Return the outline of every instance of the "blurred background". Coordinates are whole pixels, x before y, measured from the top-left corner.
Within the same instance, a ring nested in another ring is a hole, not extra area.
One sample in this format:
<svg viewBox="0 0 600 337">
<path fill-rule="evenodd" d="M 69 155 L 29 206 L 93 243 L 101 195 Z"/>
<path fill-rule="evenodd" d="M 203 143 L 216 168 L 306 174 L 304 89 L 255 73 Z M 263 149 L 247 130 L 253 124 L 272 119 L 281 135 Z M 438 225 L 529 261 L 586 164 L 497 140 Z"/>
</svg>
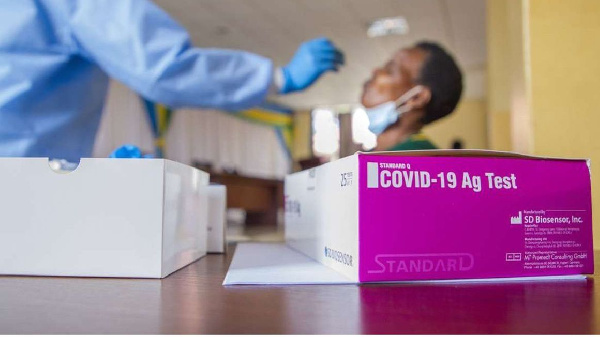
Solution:
<svg viewBox="0 0 600 337">
<path fill-rule="evenodd" d="M 274 226 L 281 222 L 282 186 L 285 174 L 375 147 L 376 137 L 368 131 L 368 121 L 364 109 L 358 104 L 363 82 L 369 78 L 373 69 L 385 63 L 395 51 L 421 40 L 437 41 L 454 55 L 464 74 L 464 92 L 457 110 L 451 115 L 424 129 L 424 133 L 440 148 L 456 147 L 510 151 L 542 156 L 592 159 L 592 177 L 600 176 L 600 144 L 596 129 L 599 123 L 600 89 L 600 0 L 332 0 L 157 0 L 158 4 L 186 27 L 196 46 L 247 50 L 272 58 L 279 67 L 290 59 L 301 42 L 321 35 L 329 37 L 346 54 L 346 65 L 336 74 L 329 73 L 305 92 L 284 96 L 274 96 L 269 99 L 277 108 L 293 111 L 292 118 L 284 129 L 241 119 L 215 111 L 178 110 L 173 112 L 164 145 L 164 157 L 196 166 L 211 173 L 213 181 L 228 185 L 229 222 L 245 230 L 232 234 L 244 236 L 257 224 Z M 106 157 L 111 150 L 124 143 L 138 144 L 147 152 L 153 152 L 155 140 L 139 96 L 120 83 L 112 81 L 94 156 Z M 382 31 L 368 30 L 375 21 L 394 17 Z M 600 242 L 600 231 L 595 225 L 596 248 Z M 593 210 L 599 211 L 600 204 L 596 197 Z M 598 191 L 598 182 L 593 180 L 593 190 Z"/>
</svg>

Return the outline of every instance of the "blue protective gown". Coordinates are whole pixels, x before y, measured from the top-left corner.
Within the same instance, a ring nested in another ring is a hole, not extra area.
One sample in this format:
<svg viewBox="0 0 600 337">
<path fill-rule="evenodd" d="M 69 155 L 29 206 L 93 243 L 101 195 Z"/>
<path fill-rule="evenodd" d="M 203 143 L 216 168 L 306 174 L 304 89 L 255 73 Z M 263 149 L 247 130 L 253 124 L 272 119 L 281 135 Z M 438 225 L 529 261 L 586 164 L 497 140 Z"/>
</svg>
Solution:
<svg viewBox="0 0 600 337">
<path fill-rule="evenodd" d="M 117 79 L 148 99 L 175 107 L 205 107 L 235 110 L 252 106 L 261 102 L 265 99 L 273 78 L 273 68 L 271 60 L 248 52 L 194 48 L 186 31 L 157 6 L 145 0 L 0 0 L 0 156 L 26 156 L 60 158 L 74 161 L 91 155 L 108 86 L 108 76 Z"/>
</svg>

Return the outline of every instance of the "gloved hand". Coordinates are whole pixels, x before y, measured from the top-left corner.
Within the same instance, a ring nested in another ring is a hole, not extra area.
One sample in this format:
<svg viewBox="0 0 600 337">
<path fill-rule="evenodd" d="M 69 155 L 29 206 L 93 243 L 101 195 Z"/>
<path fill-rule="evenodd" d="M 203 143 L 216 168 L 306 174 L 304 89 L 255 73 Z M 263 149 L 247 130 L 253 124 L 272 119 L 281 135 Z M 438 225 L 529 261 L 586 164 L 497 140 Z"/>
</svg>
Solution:
<svg viewBox="0 0 600 337">
<path fill-rule="evenodd" d="M 326 71 L 337 71 L 340 66 L 344 64 L 344 54 L 334 46 L 327 38 L 322 37 L 304 42 L 299 48 L 294 56 L 288 65 L 282 67 L 283 81 L 280 93 L 284 94 L 305 89 L 312 84 Z"/>
<path fill-rule="evenodd" d="M 109 158 L 153 158 L 153 156 L 151 155 L 142 155 L 142 152 L 138 146 L 126 144 L 114 150 L 109 156 Z"/>
</svg>

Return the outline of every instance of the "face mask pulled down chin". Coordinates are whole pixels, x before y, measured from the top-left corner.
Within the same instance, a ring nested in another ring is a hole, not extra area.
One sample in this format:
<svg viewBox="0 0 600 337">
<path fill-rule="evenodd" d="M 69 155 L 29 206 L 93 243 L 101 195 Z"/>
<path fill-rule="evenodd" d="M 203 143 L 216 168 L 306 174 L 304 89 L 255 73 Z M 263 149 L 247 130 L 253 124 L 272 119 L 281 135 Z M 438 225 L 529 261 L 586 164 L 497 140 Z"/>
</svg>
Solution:
<svg viewBox="0 0 600 337">
<path fill-rule="evenodd" d="M 383 103 L 371 108 L 365 109 L 369 120 L 369 130 L 376 135 L 380 135 L 387 127 L 395 123 L 402 114 L 410 110 L 410 109 L 406 104 L 410 99 L 421 92 L 422 88 L 420 85 L 412 88 L 396 100 Z"/>
</svg>

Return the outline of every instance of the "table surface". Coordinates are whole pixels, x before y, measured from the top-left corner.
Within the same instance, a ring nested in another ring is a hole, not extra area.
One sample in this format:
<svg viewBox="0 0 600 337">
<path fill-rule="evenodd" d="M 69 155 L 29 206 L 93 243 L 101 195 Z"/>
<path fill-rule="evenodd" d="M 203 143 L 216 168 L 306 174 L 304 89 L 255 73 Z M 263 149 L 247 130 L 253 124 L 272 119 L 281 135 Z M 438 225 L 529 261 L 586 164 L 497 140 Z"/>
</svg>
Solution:
<svg viewBox="0 0 600 337">
<path fill-rule="evenodd" d="M 0 277 L 0 333 L 171 333 L 295 333 L 300 334 L 323 333 L 600 333 L 600 283 L 592 278 L 586 281 L 536 282 L 506 284 L 412 285 L 240 286 L 223 287 L 221 284 L 232 256 L 231 252 L 227 255 L 209 255 L 162 280 L 133 279 L 69 278 L 35 277 Z M 595 252 L 596 270 L 599 266 L 600 252 Z"/>
</svg>

